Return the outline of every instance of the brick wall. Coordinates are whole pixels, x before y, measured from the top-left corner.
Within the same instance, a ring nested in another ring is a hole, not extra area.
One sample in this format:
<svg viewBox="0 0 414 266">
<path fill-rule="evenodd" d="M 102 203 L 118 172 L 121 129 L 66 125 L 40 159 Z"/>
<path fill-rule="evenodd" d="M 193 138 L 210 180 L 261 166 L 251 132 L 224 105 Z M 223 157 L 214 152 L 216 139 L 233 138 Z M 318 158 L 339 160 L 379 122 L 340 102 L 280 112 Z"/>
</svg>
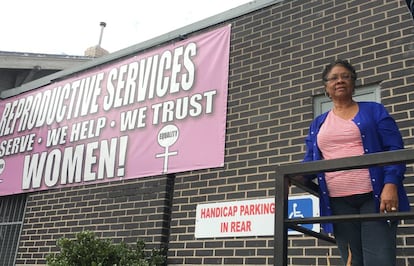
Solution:
<svg viewBox="0 0 414 266">
<path fill-rule="evenodd" d="M 301 160 L 304 154 L 304 138 L 313 115 L 312 96 L 322 94 L 321 72 L 324 66 L 336 57 L 348 59 L 356 66 L 360 78 L 358 84 L 381 84 L 381 100 L 398 121 L 407 146 L 413 148 L 414 105 L 412 83 L 414 76 L 413 58 L 414 24 L 404 1 L 285 1 L 231 21 L 232 25 L 229 92 L 228 105 L 225 166 L 219 169 L 178 175 L 176 179 L 169 254 L 170 264 L 194 264 L 260 265 L 273 264 L 273 239 L 265 237 L 194 239 L 196 205 L 206 203 L 272 197 L 275 191 L 272 176 L 273 166 Z M 336 248 L 327 242 L 310 237 L 290 236 L 289 257 L 290 265 L 326 265 L 329 257 L 331 265 L 340 265 L 339 254 Z M 402 225 L 399 232 L 399 266 L 414 261 L 412 249 L 414 230 L 407 225 Z M 413 192 L 412 181 L 407 179 L 408 191 Z M 413 175 L 412 166 L 408 172 Z"/>
<path fill-rule="evenodd" d="M 86 230 L 96 232 L 97 237 L 112 239 L 114 243 L 125 242 L 135 244 L 139 238 L 144 240 L 148 248 L 163 248 L 168 240 L 170 213 L 170 202 L 173 183 L 173 179 L 169 176 L 115 182 L 102 184 L 54 190 L 35 193 L 29 195 L 23 229 L 16 264 L 21 265 L 33 265 L 44 264 L 46 255 L 57 251 L 56 242 L 60 237 L 73 238 L 76 233 Z"/>
<path fill-rule="evenodd" d="M 274 197 L 275 190 L 273 177 L 274 165 L 300 161 L 304 153 L 304 138 L 313 116 L 313 96 L 323 94 L 320 76 L 324 65 L 337 57 L 349 59 L 356 68 L 360 78 L 357 84 L 381 84 L 381 100 L 398 122 L 407 147 L 414 148 L 414 71 L 413 63 L 414 47 L 414 22 L 403 0 L 371 1 L 327 1 L 284 1 L 225 22 L 232 24 L 225 164 L 223 168 L 211 169 L 177 174 L 175 178 L 162 176 L 105 184 L 42 192 L 29 195 L 28 203 L 18 256 L 18 264 L 43 264 L 46 253 L 54 251 L 55 240 L 61 236 L 69 237 L 82 230 L 88 229 L 96 231 L 100 236 L 112 238 L 116 241 L 134 242 L 140 236 L 154 247 L 168 245 L 168 265 L 268 265 L 273 264 L 273 237 L 253 237 L 194 239 L 196 204 Z M 289 238 L 289 265 L 329 265 L 340 265 L 338 251 L 332 244 L 311 237 L 295 236 Z M 400 226 L 398 241 L 398 265 L 412 265 L 414 261 L 414 221 L 406 221 Z M 409 165 L 406 184 L 410 199 L 414 204 L 413 166 Z"/>
</svg>

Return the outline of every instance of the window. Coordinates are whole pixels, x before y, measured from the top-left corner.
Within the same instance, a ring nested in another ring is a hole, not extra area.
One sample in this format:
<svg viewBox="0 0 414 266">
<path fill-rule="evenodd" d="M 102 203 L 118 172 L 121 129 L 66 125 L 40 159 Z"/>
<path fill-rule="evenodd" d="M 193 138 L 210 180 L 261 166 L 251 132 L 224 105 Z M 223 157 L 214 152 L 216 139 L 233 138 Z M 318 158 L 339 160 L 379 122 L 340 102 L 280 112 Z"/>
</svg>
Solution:
<svg viewBox="0 0 414 266">
<path fill-rule="evenodd" d="M 0 265 L 14 265 L 16 258 L 20 235 L 23 223 L 25 207 L 26 207 L 26 194 L 19 194 L 10 196 L 0 197 Z"/>
</svg>

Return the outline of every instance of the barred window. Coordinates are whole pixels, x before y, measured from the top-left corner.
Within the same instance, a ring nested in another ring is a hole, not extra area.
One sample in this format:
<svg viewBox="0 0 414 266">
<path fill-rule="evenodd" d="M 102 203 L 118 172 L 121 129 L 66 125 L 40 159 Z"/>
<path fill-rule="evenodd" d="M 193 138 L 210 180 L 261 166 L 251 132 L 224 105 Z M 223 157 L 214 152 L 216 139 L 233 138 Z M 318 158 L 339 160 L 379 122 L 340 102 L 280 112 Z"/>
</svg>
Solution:
<svg viewBox="0 0 414 266">
<path fill-rule="evenodd" d="M 26 203 L 26 194 L 21 194 L 17 195 L 0 197 L 0 265 L 14 265 L 15 263 L 20 236 L 23 223 Z"/>
</svg>

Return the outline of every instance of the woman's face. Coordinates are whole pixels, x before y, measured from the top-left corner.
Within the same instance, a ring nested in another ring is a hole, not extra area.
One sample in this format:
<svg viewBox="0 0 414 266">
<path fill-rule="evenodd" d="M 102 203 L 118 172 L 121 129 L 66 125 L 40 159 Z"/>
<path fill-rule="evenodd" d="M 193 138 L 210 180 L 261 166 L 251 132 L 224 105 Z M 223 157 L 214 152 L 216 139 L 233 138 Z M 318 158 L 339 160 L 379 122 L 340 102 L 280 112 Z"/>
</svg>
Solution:
<svg viewBox="0 0 414 266">
<path fill-rule="evenodd" d="M 325 85 L 325 90 L 328 95 L 332 100 L 341 99 L 352 99 L 352 95 L 354 90 L 354 80 L 352 79 L 351 72 L 346 68 L 341 65 L 335 65 L 328 74 L 326 78 Z"/>
</svg>

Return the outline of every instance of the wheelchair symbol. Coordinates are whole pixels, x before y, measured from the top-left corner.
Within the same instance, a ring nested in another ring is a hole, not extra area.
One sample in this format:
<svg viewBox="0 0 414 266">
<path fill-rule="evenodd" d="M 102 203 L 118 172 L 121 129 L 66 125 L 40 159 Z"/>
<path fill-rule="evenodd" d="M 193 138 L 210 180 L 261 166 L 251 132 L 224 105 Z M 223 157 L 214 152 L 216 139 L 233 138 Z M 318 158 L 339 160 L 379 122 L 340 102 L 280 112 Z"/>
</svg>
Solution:
<svg viewBox="0 0 414 266">
<path fill-rule="evenodd" d="M 297 208 L 298 204 L 297 203 L 293 203 L 293 210 L 289 215 L 289 219 L 294 218 L 304 218 L 304 216 L 299 209 L 298 211 Z"/>
</svg>

